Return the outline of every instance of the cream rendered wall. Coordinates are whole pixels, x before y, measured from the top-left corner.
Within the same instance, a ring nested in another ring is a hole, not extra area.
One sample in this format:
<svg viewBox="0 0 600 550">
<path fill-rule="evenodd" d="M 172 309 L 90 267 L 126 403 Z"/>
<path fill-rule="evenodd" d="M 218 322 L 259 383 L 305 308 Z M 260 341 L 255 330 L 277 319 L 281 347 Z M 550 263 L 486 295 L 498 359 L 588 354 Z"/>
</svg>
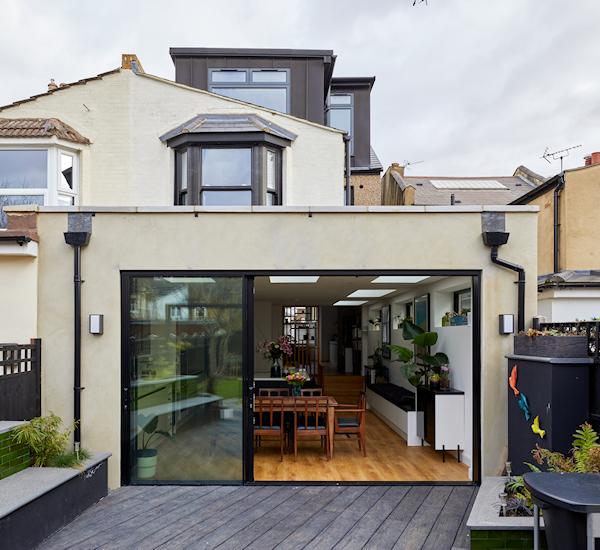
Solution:
<svg viewBox="0 0 600 550">
<path fill-rule="evenodd" d="M 88 206 L 96 205 L 139 206 L 149 205 L 168 206 L 173 204 L 173 151 L 158 139 L 163 134 L 200 113 L 255 113 L 295 133 L 298 137 L 284 152 L 284 200 L 287 205 L 309 205 L 340 206 L 344 204 L 343 190 L 344 146 L 341 132 L 305 121 L 224 98 L 150 75 L 137 75 L 128 69 L 82 85 L 76 86 L 0 111 L 2 117 L 57 117 L 90 139 L 92 144 L 81 156 L 83 192 L 79 203 Z"/>
<path fill-rule="evenodd" d="M 0 316 L 0 341 L 6 343 L 12 343 L 27 344 L 31 338 L 37 337 L 38 266 L 36 257 L 1 255 L 4 245 L 0 245 L 0 295 L 1 299 Z M 14 287 L 17 280 L 19 287 Z"/>
<path fill-rule="evenodd" d="M 85 281 L 82 298 L 83 318 L 92 312 L 105 314 L 105 330 L 103 336 L 92 336 L 83 331 L 82 348 L 83 381 L 82 414 L 83 445 L 91 450 L 110 450 L 113 454 L 109 468 L 111 488 L 119 485 L 121 407 L 120 402 L 121 371 L 120 270 L 160 270 L 227 269 L 231 270 L 412 269 L 473 269 L 482 271 L 482 437 L 483 473 L 489 475 L 499 471 L 505 451 L 507 432 L 505 354 L 511 350 L 511 339 L 497 335 L 498 313 L 517 312 L 515 274 L 490 263 L 490 250 L 482 245 L 480 208 L 438 209 L 381 207 L 370 210 L 360 208 L 335 211 L 299 209 L 286 212 L 261 209 L 232 212 L 209 212 L 200 208 L 174 213 L 97 212 L 93 220 L 93 235 L 82 255 L 82 270 Z M 39 284 L 38 335 L 44 339 L 44 369 L 43 400 L 45 411 L 53 410 L 67 420 L 72 416 L 72 387 L 64 381 L 70 380 L 72 371 L 72 250 L 64 244 L 63 234 L 67 225 L 67 213 L 42 210 L 38 217 L 40 279 Z M 509 243 L 500 249 L 500 256 L 524 266 L 527 273 L 526 318 L 530 319 L 536 310 L 536 211 L 530 207 L 501 207 L 506 211 L 506 228 L 511 233 Z M 411 234 L 410 245 L 398 246 L 398 235 Z M 256 235 L 269 235 L 270 239 L 256 239 Z"/>
</svg>

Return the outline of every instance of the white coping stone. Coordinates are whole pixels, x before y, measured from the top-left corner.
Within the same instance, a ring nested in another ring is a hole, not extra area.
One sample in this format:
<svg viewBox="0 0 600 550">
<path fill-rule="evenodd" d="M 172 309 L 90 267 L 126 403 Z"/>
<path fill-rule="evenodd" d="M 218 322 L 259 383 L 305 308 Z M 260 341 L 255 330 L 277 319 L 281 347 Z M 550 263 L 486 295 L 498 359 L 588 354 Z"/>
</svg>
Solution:
<svg viewBox="0 0 600 550">
<path fill-rule="evenodd" d="M 533 529 L 533 517 L 500 517 L 499 512 L 500 508 L 499 495 L 504 492 L 504 487 L 507 477 L 484 477 L 478 492 L 469 517 L 466 526 L 473 530 L 524 530 Z M 540 518 L 540 526 L 543 527 L 543 518 Z"/>
<path fill-rule="evenodd" d="M 111 453 L 96 453 L 89 460 L 85 461 L 80 469 L 72 468 L 48 468 L 30 467 L 17 473 L 0 480 L 0 519 L 8 515 L 80 474 L 84 471 L 88 471 L 110 457 Z"/>
<path fill-rule="evenodd" d="M 504 212 L 508 213 L 521 212 L 539 212 L 539 206 L 523 205 L 509 205 L 487 206 L 469 205 L 447 206 L 298 206 L 278 206 L 274 207 L 262 206 L 143 206 L 136 207 L 128 206 L 54 206 L 17 205 L 3 208 L 8 212 L 56 212 L 60 213 L 77 212 L 97 212 L 120 213 L 126 212 L 149 213 L 183 213 L 190 212 L 215 213 L 270 213 L 274 214 L 306 212 L 319 213 L 342 213 L 346 214 L 371 213 L 450 213 L 456 214 L 490 212 Z"/>
<path fill-rule="evenodd" d="M 28 421 L 0 421 L 0 434 L 10 431 L 15 428 L 17 427 L 28 423 Z"/>
</svg>

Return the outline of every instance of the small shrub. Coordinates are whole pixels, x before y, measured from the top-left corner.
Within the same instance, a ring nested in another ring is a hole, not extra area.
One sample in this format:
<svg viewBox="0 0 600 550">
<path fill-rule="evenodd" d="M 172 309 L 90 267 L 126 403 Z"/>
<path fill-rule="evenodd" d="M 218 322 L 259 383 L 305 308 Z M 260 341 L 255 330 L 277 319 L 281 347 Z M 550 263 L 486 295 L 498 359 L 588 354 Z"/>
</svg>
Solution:
<svg viewBox="0 0 600 550">
<path fill-rule="evenodd" d="M 51 460 L 49 465 L 55 467 L 63 467 L 61 468 L 75 467 L 81 464 L 85 460 L 90 458 L 90 453 L 84 449 L 80 449 L 78 453 L 73 452 L 63 453 L 57 456 Z"/>
<path fill-rule="evenodd" d="M 49 466 L 53 460 L 64 454 L 68 442 L 75 425 L 61 431 L 62 419 L 53 413 L 49 415 L 32 419 L 29 423 L 19 427 L 14 432 L 12 437 L 15 442 L 19 444 L 26 445 L 29 449 L 32 456 L 32 462 L 33 466 L 40 467 Z"/>
</svg>

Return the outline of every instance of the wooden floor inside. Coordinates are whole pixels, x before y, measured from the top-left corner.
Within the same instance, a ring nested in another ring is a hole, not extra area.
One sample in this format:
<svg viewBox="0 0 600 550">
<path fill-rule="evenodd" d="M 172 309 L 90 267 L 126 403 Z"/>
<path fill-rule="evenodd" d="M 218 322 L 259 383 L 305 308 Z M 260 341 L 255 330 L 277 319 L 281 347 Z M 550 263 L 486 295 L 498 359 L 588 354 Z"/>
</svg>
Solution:
<svg viewBox="0 0 600 550">
<path fill-rule="evenodd" d="M 367 457 L 362 456 L 355 438 L 350 439 L 342 435 L 337 435 L 335 441 L 335 453 L 332 460 L 327 461 L 319 442 L 302 440 L 299 444 L 298 458 L 295 463 L 293 454 L 285 454 L 283 462 L 280 461 L 279 442 L 264 440 L 261 446 L 254 452 L 254 476 L 256 481 L 321 481 L 325 482 L 346 481 L 408 481 L 468 481 L 468 467 L 456 461 L 455 453 L 446 453 L 446 462 L 442 462 L 442 453 L 434 451 L 431 447 L 408 447 L 405 441 L 372 412 L 368 412 L 366 424 L 367 448 Z"/>
</svg>

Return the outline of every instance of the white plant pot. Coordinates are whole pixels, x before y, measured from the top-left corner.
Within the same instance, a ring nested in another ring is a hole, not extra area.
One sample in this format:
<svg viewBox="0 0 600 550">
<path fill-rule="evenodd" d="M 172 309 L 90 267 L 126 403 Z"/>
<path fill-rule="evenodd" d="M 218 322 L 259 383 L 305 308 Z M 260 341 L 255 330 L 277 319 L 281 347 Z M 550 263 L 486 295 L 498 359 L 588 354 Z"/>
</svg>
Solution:
<svg viewBox="0 0 600 550">
<path fill-rule="evenodd" d="M 137 479 L 150 479 L 156 476 L 157 458 L 157 449 L 147 449 L 139 452 L 138 451 L 136 464 L 137 472 Z"/>
</svg>

